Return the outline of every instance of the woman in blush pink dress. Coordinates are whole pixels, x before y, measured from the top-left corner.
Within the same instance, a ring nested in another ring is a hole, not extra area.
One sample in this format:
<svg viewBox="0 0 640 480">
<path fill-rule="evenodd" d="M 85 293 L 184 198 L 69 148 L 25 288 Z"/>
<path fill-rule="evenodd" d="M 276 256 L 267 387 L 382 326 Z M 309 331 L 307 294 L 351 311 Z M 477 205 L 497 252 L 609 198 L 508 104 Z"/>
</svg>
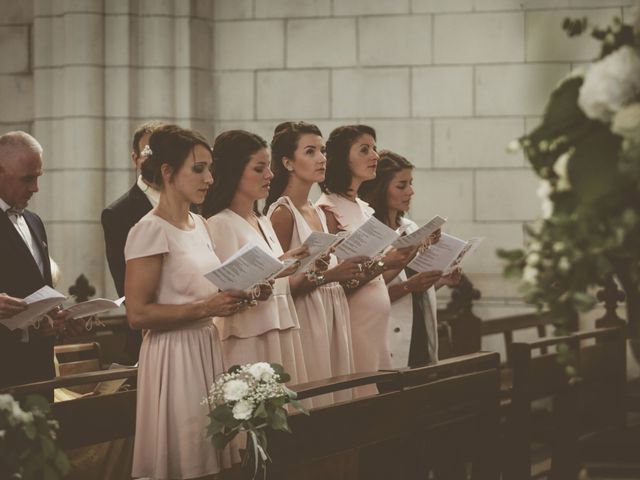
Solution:
<svg viewBox="0 0 640 480">
<path fill-rule="evenodd" d="M 328 232 L 324 212 L 309 201 L 308 196 L 313 185 L 324 180 L 326 168 L 325 148 L 321 133 L 317 126 L 302 122 L 285 122 L 276 127 L 271 145 L 274 175 L 265 208 L 280 242 L 284 250 L 299 247 L 313 231 Z M 342 287 L 338 282 L 361 277 L 357 263 L 365 261 L 365 257 L 347 260 L 338 265 L 334 256 L 323 273 L 312 275 L 297 274 L 288 278 L 301 325 L 300 332 L 310 381 L 325 379 L 329 377 L 350 374 L 354 371 L 348 301 Z M 334 400 L 344 400 L 350 397 L 350 392 L 337 392 L 336 394 L 314 398 L 314 406 L 324 405 Z"/>
<path fill-rule="evenodd" d="M 216 452 L 206 434 L 208 407 L 201 404 L 216 376 L 224 371 L 220 341 L 211 317 L 222 317 L 244 311 L 250 303 L 245 292 L 221 292 L 204 277 L 205 273 L 219 265 L 204 219 L 189 212 L 190 205 L 201 203 L 212 181 L 210 170 L 212 159 L 210 147 L 205 139 L 195 132 L 168 125 L 155 130 L 149 141 L 150 150 L 143 166 L 161 188 L 160 203 L 131 229 L 125 246 L 126 270 L 125 286 L 127 314 L 131 326 L 145 331 L 139 358 L 136 430 L 132 476 L 159 479 L 180 479 L 211 478 L 220 471 L 223 462 L 230 464 L 229 454 Z"/>
<path fill-rule="evenodd" d="M 203 205 L 203 209 L 218 257 L 223 262 L 249 242 L 259 245 L 277 257 L 285 258 L 298 255 L 300 251 L 291 251 L 285 256 L 268 220 L 256 213 L 255 205 L 258 200 L 266 198 L 273 175 L 270 169 L 270 157 L 266 142 L 260 136 L 241 130 L 232 130 L 221 134 L 215 139 L 213 152 L 214 158 L 213 169 L 215 181 Z M 237 315 L 213 319 L 221 334 L 224 359 L 227 365 L 252 363 L 262 361 L 280 363 L 291 376 L 291 383 L 305 383 L 308 378 L 301 344 L 298 319 L 287 278 L 277 278 L 273 286 L 273 294 L 253 308 Z"/>
<path fill-rule="evenodd" d="M 375 178 L 378 159 L 375 129 L 364 125 L 351 125 L 339 127 L 332 131 L 327 141 L 327 169 L 325 179 L 321 184 L 323 193 L 316 204 L 325 211 L 329 230 L 333 233 L 340 231 L 354 231 L 373 215 L 373 210 L 356 195 L 362 183 Z M 394 278 L 416 252 L 414 248 L 407 249 L 392 249 L 388 252 L 367 271 L 367 279 L 348 285 L 347 294 L 350 312 L 355 372 L 371 372 L 391 367 L 390 354 L 387 343 L 387 332 L 390 310 L 390 300 L 383 275 Z M 375 388 L 359 389 L 359 395 L 375 393 Z"/>
</svg>

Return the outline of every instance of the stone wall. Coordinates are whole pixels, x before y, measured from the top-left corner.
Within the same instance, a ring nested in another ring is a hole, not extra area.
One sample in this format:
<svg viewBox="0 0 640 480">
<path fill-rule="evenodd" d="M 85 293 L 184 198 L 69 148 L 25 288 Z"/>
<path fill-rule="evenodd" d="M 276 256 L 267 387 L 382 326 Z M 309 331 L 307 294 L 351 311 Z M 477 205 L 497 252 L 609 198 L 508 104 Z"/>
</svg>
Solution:
<svg viewBox="0 0 640 480">
<path fill-rule="evenodd" d="M 59 0 L 0 0 L 0 132 L 18 128 L 33 132 L 44 146 L 46 172 L 32 207 L 44 217 L 50 237 L 51 251 L 63 270 L 62 291 L 82 272 L 96 285 L 99 295 L 115 296 L 103 253 L 100 210 L 132 185 L 134 174 L 129 158 L 131 133 L 137 123 L 154 118 L 196 127 L 209 136 L 229 128 L 247 128 L 270 139 L 274 126 L 282 120 L 301 119 L 317 123 L 326 135 L 339 124 L 358 122 L 370 123 L 379 133 L 379 146 L 400 152 L 415 164 L 416 195 L 411 216 L 420 223 L 436 213 L 450 217 L 447 230 L 462 237 L 486 236 L 486 243 L 464 267 L 484 295 L 483 312 L 518 302 L 515 285 L 503 280 L 495 248 L 522 246 L 524 223 L 532 221 L 540 209 L 535 194 L 537 183 L 521 155 L 507 155 L 505 145 L 535 125 L 550 91 L 560 78 L 595 56 L 597 45 L 586 36 L 569 40 L 559 26 L 565 17 L 585 17 L 598 24 L 608 23 L 615 15 L 630 19 L 633 0 Z"/>
</svg>

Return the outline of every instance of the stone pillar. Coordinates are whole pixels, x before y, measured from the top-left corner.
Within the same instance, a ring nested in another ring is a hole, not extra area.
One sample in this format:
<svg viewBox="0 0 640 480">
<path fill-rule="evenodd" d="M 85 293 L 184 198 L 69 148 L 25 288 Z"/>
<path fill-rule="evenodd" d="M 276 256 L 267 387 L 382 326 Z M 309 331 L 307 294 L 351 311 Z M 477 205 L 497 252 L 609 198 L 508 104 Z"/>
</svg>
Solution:
<svg viewBox="0 0 640 480">
<path fill-rule="evenodd" d="M 62 279 L 58 288 L 64 293 L 79 274 L 84 273 L 96 287 L 98 296 L 116 296 L 106 263 L 100 216 L 101 210 L 130 187 L 136 177 L 130 157 L 132 132 L 139 123 L 154 119 L 200 128 L 210 125 L 211 95 L 210 55 L 206 55 L 211 44 L 211 3 L 194 0 L 165 1 L 137 0 L 103 0 L 63 1 L 35 0 L 34 41 L 34 134 L 44 146 L 45 176 L 33 207 L 45 220 L 50 238 L 50 253 L 61 267 Z"/>
</svg>

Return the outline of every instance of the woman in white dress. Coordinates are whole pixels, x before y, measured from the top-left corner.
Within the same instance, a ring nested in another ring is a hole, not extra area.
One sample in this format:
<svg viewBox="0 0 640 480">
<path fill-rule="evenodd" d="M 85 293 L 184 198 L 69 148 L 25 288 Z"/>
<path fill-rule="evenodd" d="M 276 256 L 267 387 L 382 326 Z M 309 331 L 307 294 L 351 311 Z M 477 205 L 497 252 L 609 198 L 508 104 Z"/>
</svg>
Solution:
<svg viewBox="0 0 640 480">
<path fill-rule="evenodd" d="M 301 249 L 290 251 L 285 255 L 268 220 L 257 213 L 256 202 L 267 197 L 273 175 L 270 169 L 270 157 L 267 143 L 260 136 L 241 130 L 233 130 L 221 133 L 214 142 L 213 154 L 214 158 L 213 171 L 215 181 L 203 205 L 203 213 L 206 218 L 217 256 L 223 262 L 248 243 L 253 242 L 282 259 L 301 255 Z M 300 326 L 287 278 L 277 278 L 273 286 L 273 294 L 253 308 L 240 314 L 213 319 L 220 332 L 225 362 L 229 366 L 263 361 L 281 364 L 290 375 L 292 384 L 306 382 L 308 378 L 299 331 Z"/>
<path fill-rule="evenodd" d="M 200 404 L 216 376 L 224 371 L 220 341 L 211 317 L 222 317 L 246 310 L 250 298 L 243 292 L 221 292 L 204 277 L 205 273 L 219 265 L 204 219 L 189 212 L 190 205 L 201 203 L 212 181 L 210 170 L 212 159 L 210 146 L 200 134 L 168 124 L 156 130 L 151 137 L 143 166 L 161 188 L 160 203 L 131 229 L 125 247 L 126 268 L 125 289 L 128 321 L 133 328 L 145 329 L 139 358 L 136 430 L 132 476 L 159 479 L 179 479 L 210 478 L 220 471 L 223 463 L 229 464 L 228 451 L 223 456 L 215 450 L 206 435 L 209 408 Z"/>
<path fill-rule="evenodd" d="M 299 247 L 313 231 L 329 233 L 324 212 L 309 201 L 310 191 L 314 184 L 324 181 L 326 168 L 325 148 L 321 133 L 317 126 L 303 122 L 286 122 L 277 126 L 271 143 L 273 178 L 265 207 L 265 211 L 284 250 Z M 321 273 L 291 275 L 289 281 L 301 325 L 300 332 L 310 381 L 325 379 L 332 376 L 346 375 L 353 372 L 353 360 L 348 302 L 344 291 L 339 282 L 361 277 L 357 264 L 365 261 L 366 257 L 350 259 L 338 265 L 334 256 L 325 259 L 327 269 Z M 319 406 L 335 400 L 345 400 L 350 396 L 349 392 L 339 392 L 334 395 L 330 395 L 314 398 L 314 406 Z"/>
<path fill-rule="evenodd" d="M 436 289 L 444 285 L 454 285 L 460 280 L 460 271 L 456 270 L 451 275 L 443 276 L 441 271 L 435 271 L 418 273 L 406 267 L 394 278 L 387 285 L 391 302 L 391 313 L 387 334 L 392 366 L 396 368 L 421 365 L 438 360 L 437 310 Z M 406 158 L 387 150 L 382 150 L 375 179 L 362 185 L 360 193 L 374 209 L 376 218 L 395 230 L 401 228 L 407 234 L 413 233 L 419 227 L 403 215 L 409 210 L 414 192 L 412 171 L 414 167 Z M 438 242 L 439 230 L 431 238 L 431 242 Z"/>
</svg>

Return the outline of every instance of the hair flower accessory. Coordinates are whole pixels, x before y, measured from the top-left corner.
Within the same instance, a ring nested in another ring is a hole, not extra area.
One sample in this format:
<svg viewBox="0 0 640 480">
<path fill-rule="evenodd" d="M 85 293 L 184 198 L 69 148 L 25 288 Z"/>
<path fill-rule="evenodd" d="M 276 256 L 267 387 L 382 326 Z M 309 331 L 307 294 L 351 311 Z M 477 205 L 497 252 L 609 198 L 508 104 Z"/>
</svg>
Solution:
<svg viewBox="0 0 640 480">
<path fill-rule="evenodd" d="M 141 156 L 149 158 L 153 153 L 149 145 L 145 145 L 141 153 Z"/>
</svg>

